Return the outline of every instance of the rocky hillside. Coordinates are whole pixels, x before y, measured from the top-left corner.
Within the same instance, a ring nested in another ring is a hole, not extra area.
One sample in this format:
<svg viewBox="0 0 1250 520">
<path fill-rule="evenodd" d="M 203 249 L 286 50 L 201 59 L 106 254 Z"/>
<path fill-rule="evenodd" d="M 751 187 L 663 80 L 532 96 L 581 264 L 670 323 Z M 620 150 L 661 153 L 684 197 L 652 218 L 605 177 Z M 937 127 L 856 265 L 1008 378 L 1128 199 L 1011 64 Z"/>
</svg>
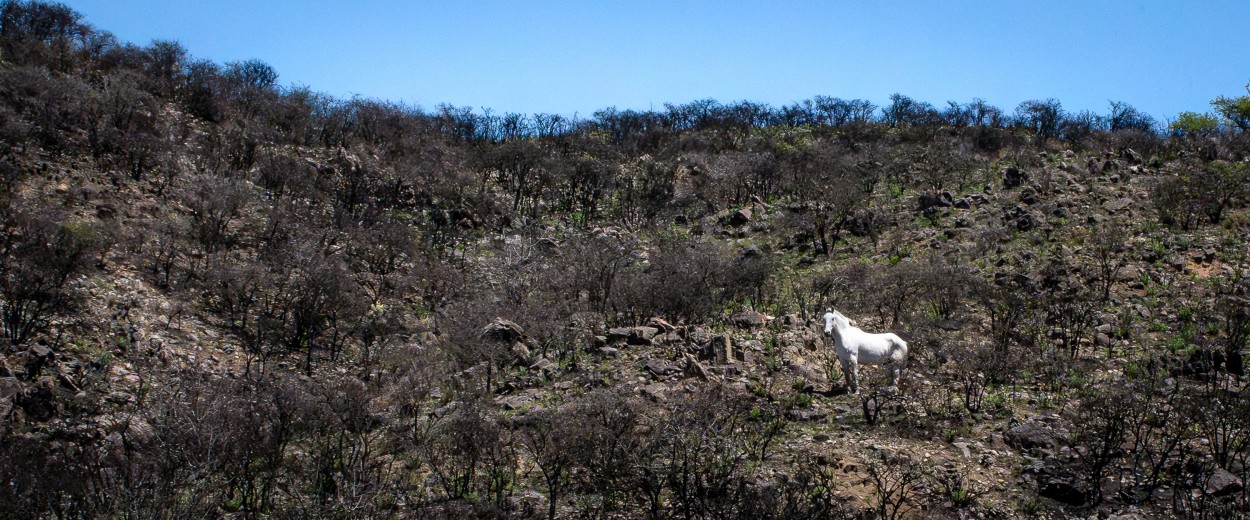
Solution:
<svg viewBox="0 0 1250 520">
<path fill-rule="evenodd" d="M 605 110 L 584 121 L 549 115 L 490 115 L 444 105 L 431 110 L 366 99 L 338 100 L 305 88 L 280 88 L 275 71 L 260 61 L 219 64 L 193 58 L 178 43 L 125 44 L 58 4 L 9 0 L 0 11 L 0 517 L 85 517 L 1014 518 L 1019 517 L 1226 518 L 1250 512 L 1250 405 L 1242 361 L 1250 331 L 1250 134 L 1242 127 L 1250 98 L 1220 98 L 1213 114 L 1182 114 L 1166 128 L 1121 102 L 1105 116 L 1068 113 L 1054 100 L 1024 102 L 1011 114 L 978 100 L 941 109 L 896 94 L 889 105 L 821 97 L 784 107 L 705 100 L 649 112 Z M 911 345 L 906 373 L 896 388 L 881 367 L 861 367 L 862 394 L 851 394 L 817 317 L 833 307 L 870 332 L 894 331 Z"/>
</svg>

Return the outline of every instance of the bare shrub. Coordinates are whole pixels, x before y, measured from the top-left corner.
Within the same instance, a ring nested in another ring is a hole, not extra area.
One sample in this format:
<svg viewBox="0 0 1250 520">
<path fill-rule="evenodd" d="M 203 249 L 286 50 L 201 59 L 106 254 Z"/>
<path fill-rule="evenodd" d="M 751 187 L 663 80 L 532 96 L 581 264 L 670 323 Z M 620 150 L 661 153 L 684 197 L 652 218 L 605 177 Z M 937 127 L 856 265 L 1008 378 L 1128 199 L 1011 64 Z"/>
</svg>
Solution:
<svg viewBox="0 0 1250 520">
<path fill-rule="evenodd" d="M 191 186 L 182 195 L 183 200 L 190 210 L 190 236 L 202 246 L 205 253 L 213 253 L 220 247 L 230 245 L 234 238 L 231 225 L 239 216 L 246 200 L 244 188 L 235 180 L 211 175 L 188 179 Z"/>
<path fill-rule="evenodd" d="M 659 427 L 649 453 L 660 458 L 658 467 L 646 466 L 639 476 L 644 479 L 640 484 L 642 489 L 657 493 L 667 490 L 671 495 L 676 512 L 688 517 L 695 516 L 729 517 L 741 505 L 749 488 L 749 482 L 755 474 L 750 463 L 767 455 L 767 447 L 780 431 L 760 420 L 760 410 L 727 393 L 724 388 L 712 388 L 694 396 L 692 400 L 672 412 Z M 652 511 L 658 505 L 653 498 Z M 660 476 L 660 480 L 652 480 L 652 476 Z"/>
<path fill-rule="evenodd" d="M 767 260 L 744 256 L 736 260 L 716 243 L 694 240 L 665 239 L 659 242 L 649 254 L 647 266 L 627 274 L 617 293 L 616 308 L 637 321 L 652 316 L 662 316 L 690 322 L 704 321 L 711 318 L 724 306 L 745 297 L 764 298 L 767 294 L 766 283 L 774 266 Z"/>
<path fill-rule="evenodd" d="M 5 336 L 14 344 L 21 344 L 48 330 L 56 316 L 72 308 L 73 294 L 68 287 L 71 277 L 83 269 L 93 249 L 100 240 L 97 232 L 88 225 L 68 220 L 54 212 L 46 210 L 11 213 L 0 224 L 0 309 L 0 320 Z"/>
<path fill-rule="evenodd" d="M 1090 386 L 1081 392 L 1079 403 L 1072 418 L 1075 443 L 1082 451 L 1081 461 L 1085 485 L 1089 492 L 1090 503 L 1097 504 L 1103 500 L 1102 486 L 1103 480 L 1112 464 L 1124 455 L 1122 450 L 1129 428 L 1129 409 L 1122 405 L 1126 397 L 1122 386 L 1114 384 Z"/>
<path fill-rule="evenodd" d="M 426 449 L 421 458 L 429 464 L 431 482 L 447 499 L 461 499 L 475 495 L 486 498 L 485 502 L 498 511 L 505 506 L 505 500 L 511 493 L 517 477 L 516 456 L 513 432 L 498 421 L 490 409 L 479 402 L 461 402 L 451 414 L 432 426 L 424 445 Z"/>
<path fill-rule="evenodd" d="M 520 422 L 517 433 L 521 444 L 528 452 L 540 472 L 543 484 L 546 489 L 548 507 L 547 516 L 549 520 L 555 520 L 559 500 L 568 483 L 568 475 L 574 463 L 575 452 L 564 445 L 577 434 L 573 412 L 567 405 L 556 409 L 539 409 L 526 414 Z"/>
<path fill-rule="evenodd" d="M 965 508 L 975 506 L 979 500 L 988 490 L 982 485 L 971 479 L 967 470 L 956 468 L 948 469 L 937 469 L 926 475 L 930 484 L 930 493 L 936 498 L 948 501 L 957 508 Z"/>
<path fill-rule="evenodd" d="M 891 520 L 902 518 L 908 511 L 907 505 L 915 506 L 912 502 L 916 497 L 916 487 L 924 479 L 925 471 L 919 463 L 904 456 L 879 453 L 863 460 L 868 474 L 867 481 L 873 491 L 873 506 L 878 518 Z"/>
</svg>

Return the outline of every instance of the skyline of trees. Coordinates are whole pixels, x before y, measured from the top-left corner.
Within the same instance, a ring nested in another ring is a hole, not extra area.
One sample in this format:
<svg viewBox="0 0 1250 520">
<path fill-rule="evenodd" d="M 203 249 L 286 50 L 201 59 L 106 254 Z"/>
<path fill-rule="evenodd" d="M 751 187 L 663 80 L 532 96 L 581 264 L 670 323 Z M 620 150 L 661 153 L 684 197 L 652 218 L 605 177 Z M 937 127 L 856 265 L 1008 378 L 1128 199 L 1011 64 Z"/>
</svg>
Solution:
<svg viewBox="0 0 1250 520">
<path fill-rule="evenodd" d="M 87 63 L 105 73 L 131 69 L 143 75 L 140 90 L 163 99 L 177 99 L 200 118 L 218 122 L 222 102 L 231 102 L 247 117 L 271 102 L 310 108 L 313 115 L 336 120 L 400 115 L 421 116 L 436 120 L 437 130 L 466 139 L 496 141 L 520 138 L 539 138 L 593 129 L 607 131 L 616 142 L 661 128 L 670 131 L 713 129 L 724 130 L 773 127 L 842 127 L 875 123 L 892 127 L 939 126 L 953 128 L 1005 128 L 1030 131 L 1040 139 L 1082 139 L 1093 131 L 1141 131 L 1159 134 L 1187 135 L 1250 130 L 1250 96 L 1221 96 L 1211 102 L 1213 112 L 1182 112 L 1161 121 L 1125 102 L 1109 99 L 1106 114 L 1065 110 L 1059 99 L 1029 99 L 1005 110 L 976 97 L 965 103 L 948 99 L 942 107 L 895 92 L 883 106 L 864 99 L 849 99 L 820 95 L 778 106 L 747 100 L 723 102 L 710 98 L 664 104 L 661 110 L 640 110 L 605 107 L 586 117 L 564 114 L 496 112 L 491 107 L 473 108 L 438 103 L 432 109 L 364 96 L 341 99 L 298 85 L 282 86 L 278 71 L 258 58 L 221 64 L 195 57 L 176 40 L 156 40 L 145 46 L 119 41 L 113 34 L 95 28 L 65 4 L 10 0 L 0 6 L 0 57 L 13 66 L 43 66 L 65 74 Z"/>
</svg>

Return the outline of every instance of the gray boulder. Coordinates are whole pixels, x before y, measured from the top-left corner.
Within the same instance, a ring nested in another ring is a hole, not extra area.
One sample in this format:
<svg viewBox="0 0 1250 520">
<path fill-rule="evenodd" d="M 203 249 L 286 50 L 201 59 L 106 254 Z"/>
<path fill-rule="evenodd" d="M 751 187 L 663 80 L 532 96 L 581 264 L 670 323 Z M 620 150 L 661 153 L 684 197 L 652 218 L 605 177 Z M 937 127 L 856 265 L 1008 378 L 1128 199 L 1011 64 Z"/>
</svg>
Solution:
<svg viewBox="0 0 1250 520">
<path fill-rule="evenodd" d="M 739 328 L 750 329 L 762 327 L 767 324 L 769 320 L 767 316 L 761 313 L 751 310 L 745 310 L 732 318 L 733 324 Z"/>
<path fill-rule="evenodd" d="M 1082 505 L 1089 501 L 1091 495 L 1084 483 L 1075 475 L 1065 472 L 1039 474 L 1039 495 L 1044 497 L 1071 505 Z"/>
<path fill-rule="evenodd" d="M 659 332 L 658 328 L 646 326 L 640 326 L 638 327 L 633 327 L 626 339 L 628 344 L 635 345 L 650 345 Z"/>
<path fill-rule="evenodd" d="M 1003 182 L 1005 188 L 1011 188 L 1019 186 L 1028 180 L 1028 174 L 1016 167 L 1010 167 L 1002 170 Z"/>
<path fill-rule="evenodd" d="M 1234 493 L 1243 489 L 1244 485 L 1243 481 L 1238 477 L 1225 469 L 1217 467 L 1209 477 L 1203 491 L 1209 495 L 1218 497 L 1228 495 Z"/>
<path fill-rule="evenodd" d="M 740 226 L 749 223 L 753 217 L 753 213 L 752 209 L 748 207 L 733 212 L 727 219 L 727 224 L 731 226 Z"/>
<path fill-rule="evenodd" d="M 509 320 L 497 317 L 484 327 L 478 336 L 483 339 L 500 341 L 510 343 L 520 341 L 524 336 L 524 330 L 517 324 Z"/>
<path fill-rule="evenodd" d="M 666 377 L 675 374 L 679 371 L 674 365 L 666 361 L 655 359 L 648 359 L 644 364 L 644 369 L 655 377 Z"/>
<path fill-rule="evenodd" d="M 1020 450 L 1028 452 L 1037 452 L 1041 451 L 1052 452 L 1060 446 L 1068 437 L 1068 432 L 1051 421 L 1044 418 L 1033 417 L 1026 421 L 1013 424 L 1004 435 L 1004 439 L 1007 444 Z"/>
</svg>

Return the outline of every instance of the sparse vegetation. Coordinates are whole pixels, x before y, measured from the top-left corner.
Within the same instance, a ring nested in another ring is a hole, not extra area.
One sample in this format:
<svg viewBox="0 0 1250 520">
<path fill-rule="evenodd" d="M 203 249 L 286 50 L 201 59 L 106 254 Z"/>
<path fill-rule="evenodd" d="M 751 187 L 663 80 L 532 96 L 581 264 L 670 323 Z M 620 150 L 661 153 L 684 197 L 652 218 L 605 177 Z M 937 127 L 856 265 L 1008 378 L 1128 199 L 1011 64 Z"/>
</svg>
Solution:
<svg viewBox="0 0 1250 520">
<path fill-rule="evenodd" d="M 1119 101 L 1105 115 L 1069 112 L 1055 99 L 1026 101 L 1008 112 L 978 100 L 939 107 L 895 93 L 887 106 L 822 96 L 781 107 L 706 99 L 643 112 L 606 109 L 580 121 L 549 114 L 498 114 L 445 105 L 425 108 L 363 98 L 345 100 L 282 85 L 276 71 L 259 59 L 220 64 L 195 58 L 177 42 L 123 43 L 59 3 L 5 0 L 0 9 L 0 518 L 249 517 L 775 518 L 1104 516 L 1129 510 L 1150 517 L 1233 518 L 1250 512 L 1250 416 L 1243 362 L 1250 334 L 1249 151 L 1243 96 L 1213 100 L 1214 114 L 1184 113 L 1165 125 Z M 887 373 L 864 368 L 864 397 L 846 395 L 829 343 L 812 319 L 833 306 L 869 330 L 891 330 L 911 343 L 910 361 L 897 391 L 885 391 Z"/>
</svg>

